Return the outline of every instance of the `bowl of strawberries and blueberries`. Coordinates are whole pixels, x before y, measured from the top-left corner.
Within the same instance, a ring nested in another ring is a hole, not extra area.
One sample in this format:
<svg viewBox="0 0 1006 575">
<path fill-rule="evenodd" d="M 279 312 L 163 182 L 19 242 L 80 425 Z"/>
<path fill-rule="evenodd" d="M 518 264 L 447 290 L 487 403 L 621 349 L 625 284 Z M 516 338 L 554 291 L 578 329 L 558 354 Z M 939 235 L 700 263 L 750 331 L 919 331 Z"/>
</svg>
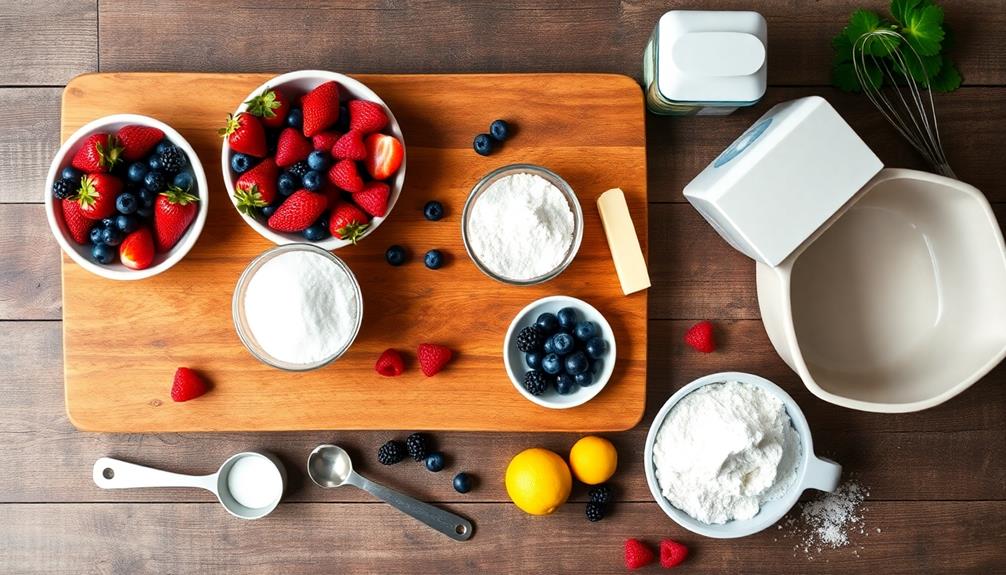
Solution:
<svg viewBox="0 0 1006 575">
<path fill-rule="evenodd" d="M 83 127 L 63 145 L 49 170 L 47 210 L 53 231 L 64 250 L 76 261 L 94 273 L 115 279 L 137 279 L 161 272 L 180 260 L 195 242 L 205 218 L 205 198 L 201 198 L 200 189 L 205 186 L 205 176 L 195 153 L 179 134 L 163 123 L 148 117 L 130 114 L 101 118 Z"/>
<path fill-rule="evenodd" d="M 234 205 L 251 228 L 275 243 L 310 242 L 327 250 L 354 244 L 373 231 L 384 221 L 396 202 L 404 180 L 405 153 L 401 129 L 390 110 L 376 94 L 360 82 L 341 74 L 319 71 L 298 71 L 279 76 L 257 88 L 226 122 L 220 133 L 223 137 L 222 166 L 225 182 Z"/>
</svg>

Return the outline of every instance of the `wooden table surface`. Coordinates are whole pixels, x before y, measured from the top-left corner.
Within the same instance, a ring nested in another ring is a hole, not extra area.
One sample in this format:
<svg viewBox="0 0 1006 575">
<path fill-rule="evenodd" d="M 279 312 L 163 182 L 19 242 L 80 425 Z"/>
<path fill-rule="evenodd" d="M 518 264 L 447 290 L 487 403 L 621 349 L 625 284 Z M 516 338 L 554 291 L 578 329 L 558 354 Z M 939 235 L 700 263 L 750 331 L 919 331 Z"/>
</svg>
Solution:
<svg viewBox="0 0 1006 575">
<path fill-rule="evenodd" d="M 0 573 L 474 573 L 621 573 L 621 547 L 626 537 L 680 539 L 694 549 L 686 573 L 1004 572 L 1006 540 L 1006 368 L 1000 367 L 961 396 L 921 414 L 883 415 L 845 410 L 813 398 L 773 351 L 759 320 L 752 263 L 726 245 L 681 197 L 683 185 L 770 104 L 816 93 L 828 97 L 888 165 L 922 168 L 918 158 L 861 96 L 843 95 L 828 87 L 830 39 L 859 5 L 884 8 L 881 0 L 789 1 L 529 2 L 316 1 L 307 9 L 272 1 L 23 0 L 5 3 L 0 20 L 0 213 L 0 485 Z M 525 447 L 543 446 L 566 452 L 576 434 L 437 433 L 436 441 L 449 455 L 449 470 L 434 475 L 413 465 L 384 468 L 374 463 L 373 450 L 398 432 L 110 435 L 77 432 L 66 419 L 63 406 L 59 256 L 41 207 L 45 169 L 57 147 L 61 88 L 75 75 L 91 71 L 277 71 L 314 67 L 357 73 L 579 71 L 624 73 L 639 79 L 642 50 L 653 26 L 665 9 L 698 7 L 758 9 L 770 27 L 770 91 L 758 107 L 724 118 L 647 118 L 651 289 L 648 403 L 643 425 L 612 437 L 621 454 L 614 513 L 598 525 L 583 518 L 584 489 L 575 487 L 571 503 L 549 518 L 528 518 L 507 501 L 501 478 L 508 458 Z M 691 535 L 668 520 L 648 495 L 640 460 L 647 422 L 668 395 L 698 375 L 729 369 L 756 372 L 784 386 L 805 409 L 819 453 L 836 459 L 870 491 L 863 517 L 869 533 L 852 532 L 853 546 L 807 555 L 793 549 L 795 540 L 776 528 L 740 541 L 715 541 Z M 1001 178 L 1002 151 L 1006 146 L 1006 7 L 1001 1 L 958 0 L 942 2 L 958 39 L 955 54 L 967 86 L 937 100 L 945 146 L 956 173 L 988 194 L 1000 218 L 1006 217 L 1006 187 Z M 92 485 L 89 472 L 96 457 L 108 455 L 185 472 L 208 473 L 233 452 L 255 448 L 273 450 L 292 474 L 287 501 L 267 520 L 243 523 L 228 516 L 208 494 L 179 490 L 104 492 Z M 355 452 L 362 472 L 474 518 L 478 533 L 464 545 L 453 542 L 353 490 L 321 490 L 308 485 L 301 471 L 308 451 L 320 442 L 339 442 Z M 699 355 L 681 344 L 682 333 L 695 319 L 715 319 L 723 342 L 717 354 Z M 482 480 L 474 492 L 460 496 L 450 488 L 450 475 L 465 468 Z"/>
</svg>

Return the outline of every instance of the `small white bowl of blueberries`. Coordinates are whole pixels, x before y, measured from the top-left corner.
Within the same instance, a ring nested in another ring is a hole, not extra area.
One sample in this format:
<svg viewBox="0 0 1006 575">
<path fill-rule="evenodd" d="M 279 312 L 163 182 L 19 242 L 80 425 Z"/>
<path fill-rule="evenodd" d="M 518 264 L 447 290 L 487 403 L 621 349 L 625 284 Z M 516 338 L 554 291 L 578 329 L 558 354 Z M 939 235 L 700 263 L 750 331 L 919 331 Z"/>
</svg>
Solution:
<svg viewBox="0 0 1006 575">
<path fill-rule="evenodd" d="M 562 295 L 547 297 L 534 301 L 519 312 L 511 323 L 504 339 L 503 356 L 506 370 L 516 390 L 530 401 L 547 408 L 564 409 L 579 406 L 594 398 L 606 385 L 613 371 L 616 355 L 614 335 L 610 325 L 596 308 L 579 299 Z"/>
</svg>

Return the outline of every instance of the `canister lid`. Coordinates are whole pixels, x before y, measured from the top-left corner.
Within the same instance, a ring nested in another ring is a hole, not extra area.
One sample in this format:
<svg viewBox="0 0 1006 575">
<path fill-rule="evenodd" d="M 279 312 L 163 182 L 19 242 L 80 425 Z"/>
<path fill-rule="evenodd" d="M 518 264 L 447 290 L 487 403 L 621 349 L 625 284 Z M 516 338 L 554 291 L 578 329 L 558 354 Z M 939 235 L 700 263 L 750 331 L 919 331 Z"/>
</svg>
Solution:
<svg viewBox="0 0 1006 575">
<path fill-rule="evenodd" d="M 725 240 L 749 257 L 772 266 L 780 264 L 822 225 L 845 205 L 883 166 L 880 160 L 824 98 L 812 96 L 779 104 L 768 111 L 714 160 L 685 187 L 684 195 Z"/>
<path fill-rule="evenodd" d="M 664 14 L 658 22 L 657 33 L 656 80 L 658 90 L 665 99 L 680 102 L 723 103 L 754 103 L 764 95 L 767 81 L 766 62 L 767 25 L 760 13 L 748 11 L 700 11 L 674 10 Z"/>
</svg>

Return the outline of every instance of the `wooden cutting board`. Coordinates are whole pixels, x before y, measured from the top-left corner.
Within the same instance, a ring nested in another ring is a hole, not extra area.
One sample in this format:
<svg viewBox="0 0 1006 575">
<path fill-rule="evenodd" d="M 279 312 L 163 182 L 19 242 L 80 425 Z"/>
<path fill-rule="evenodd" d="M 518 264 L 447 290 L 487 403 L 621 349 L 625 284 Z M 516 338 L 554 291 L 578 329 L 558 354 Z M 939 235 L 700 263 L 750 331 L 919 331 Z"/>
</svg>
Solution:
<svg viewBox="0 0 1006 575">
<path fill-rule="evenodd" d="M 260 364 L 245 350 L 234 331 L 231 315 L 232 290 L 248 261 L 272 245 L 240 220 L 221 181 L 219 127 L 243 98 L 271 74 L 115 74 L 80 75 L 65 88 L 62 106 L 62 138 L 94 118 L 115 113 L 143 113 L 171 124 L 193 145 L 204 165 L 209 183 L 209 218 L 197 244 L 183 261 L 160 276 L 136 282 L 117 282 L 96 277 L 62 257 L 65 391 L 68 416 L 78 429 L 111 432 L 354 429 L 560 431 L 614 431 L 632 428 L 643 415 L 646 383 L 647 293 L 622 296 L 594 201 L 601 192 L 618 185 L 625 191 L 644 252 L 647 238 L 647 210 L 644 105 L 640 86 L 626 76 L 589 74 L 478 75 L 357 75 L 384 99 L 397 116 L 406 138 L 408 169 L 402 194 L 389 220 L 359 245 L 337 251 L 358 276 L 366 302 L 362 329 L 350 351 L 338 361 L 312 373 L 288 373 Z M 460 214 L 472 184 L 493 168 L 516 162 L 538 163 L 561 174 L 578 194 L 585 217 L 584 241 L 574 262 L 559 278 L 535 287 L 508 287 L 483 276 L 465 254 L 460 231 Z M 552 293 L 571 295 L 588 301 L 606 315 L 615 332 L 618 354 L 614 374 L 606 389 L 591 402 L 569 410 L 547 410 L 526 400 L 512 387 L 502 364 L 502 339 L 511 319 L 527 303 Z M 177 366 L 196 368 L 210 380 L 213 391 L 194 401 L 173 404 L 168 391 Z M 415 362 L 415 346 L 423 341 L 440 342 L 456 350 L 456 359 L 436 377 L 424 378 Z M 506 118 L 517 132 L 500 150 L 487 158 L 473 153 L 471 142 L 494 118 Z M 408 352 L 408 372 L 397 378 L 382 378 L 372 369 L 377 356 L 389 346 Z M 396 269 L 384 263 L 384 250 L 399 243 L 412 253 L 408 264 Z M 423 267 L 422 254 L 434 247 L 448 254 L 446 266 L 434 272 Z M 421 208 L 432 198 L 444 203 L 448 215 L 438 223 L 425 221 Z"/>
</svg>

